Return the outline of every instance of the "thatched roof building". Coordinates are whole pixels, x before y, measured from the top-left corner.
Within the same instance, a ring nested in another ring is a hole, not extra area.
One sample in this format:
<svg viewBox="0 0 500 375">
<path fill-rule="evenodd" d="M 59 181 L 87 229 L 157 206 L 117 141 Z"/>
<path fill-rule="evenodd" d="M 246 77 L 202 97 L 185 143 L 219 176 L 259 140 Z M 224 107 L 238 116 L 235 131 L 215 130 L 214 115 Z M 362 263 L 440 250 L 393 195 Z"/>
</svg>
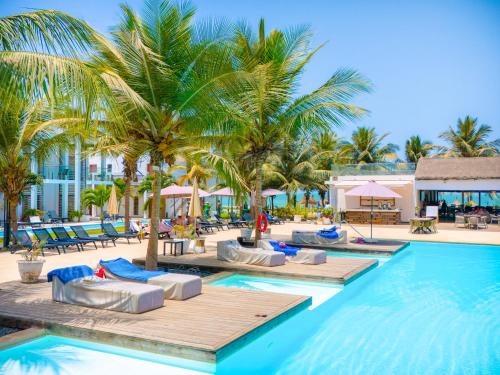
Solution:
<svg viewBox="0 0 500 375">
<path fill-rule="evenodd" d="M 463 157 L 461 158 L 421 158 L 418 162 L 415 174 L 415 180 L 467 180 L 490 179 L 500 179 L 500 157 L 475 157 L 467 158 Z"/>
</svg>

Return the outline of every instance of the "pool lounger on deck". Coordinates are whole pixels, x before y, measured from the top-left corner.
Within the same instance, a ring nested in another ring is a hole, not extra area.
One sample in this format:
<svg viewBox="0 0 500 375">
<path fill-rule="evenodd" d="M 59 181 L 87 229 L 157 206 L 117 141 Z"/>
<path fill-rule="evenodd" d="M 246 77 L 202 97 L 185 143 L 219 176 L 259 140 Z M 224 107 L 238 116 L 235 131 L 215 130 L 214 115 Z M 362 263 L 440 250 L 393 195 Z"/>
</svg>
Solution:
<svg viewBox="0 0 500 375">
<path fill-rule="evenodd" d="M 277 252 L 273 250 L 265 250 L 261 248 L 246 248 L 240 245 L 237 240 L 229 240 L 225 241 L 219 241 L 217 244 L 217 259 L 229 262 L 239 262 L 248 264 L 272 267 L 275 266 L 284 265 L 286 260 L 285 254 L 281 252 Z"/>
<path fill-rule="evenodd" d="M 105 261 L 101 260 L 99 265 L 104 268 L 106 277 L 125 281 L 146 283 L 152 285 L 160 286 L 164 291 L 164 299 L 184 300 L 200 294 L 202 287 L 202 282 L 200 277 L 195 275 L 180 274 L 174 273 L 169 273 L 161 271 L 146 271 L 122 258 L 118 258 L 113 260 Z"/>
<path fill-rule="evenodd" d="M 316 231 L 303 231 L 293 230 L 292 233 L 292 238 L 291 243 L 295 244 L 307 246 L 308 244 L 315 245 L 343 244 L 347 242 L 347 231 L 343 230 L 338 232 L 338 236 L 333 235 L 334 231 L 331 232 L 332 235 L 326 231 L 321 235 Z"/>
<path fill-rule="evenodd" d="M 162 307 L 164 303 L 163 293 L 163 289 L 157 286 L 127 282 L 117 280 L 103 279 L 95 276 L 91 268 L 87 266 L 77 266 L 58 269 L 49 272 L 48 277 L 49 282 L 52 281 L 52 297 L 54 301 L 83 306 L 129 313 L 141 313 Z"/>
<path fill-rule="evenodd" d="M 103 223 L 101 226 L 103 231 L 106 236 L 117 239 L 122 238 L 123 238 L 127 239 L 128 243 L 130 243 L 130 239 L 133 238 L 137 238 L 141 243 L 138 233 L 119 233 L 115 228 L 113 224 L 109 223 Z"/>
<path fill-rule="evenodd" d="M 72 231 L 73 231 L 78 239 L 87 240 L 100 241 L 103 248 L 104 248 L 104 242 L 112 241 L 113 244 L 116 248 L 115 238 L 112 238 L 105 235 L 101 235 L 93 236 L 88 234 L 88 233 L 83 226 L 71 226 Z"/>
<path fill-rule="evenodd" d="M 283 251 L 289 257 L 287 258 L 289 262 L 294 263 L 315 265 L 319 264 L 326 263 L 326 251 L 320 250 L 306 249 L 302 249 L 299 247 L 286 246 L 286 247 Z M 281 251 L 281 249 L 277 248 L 277 242 L 266 240 L 259 240 L 259 246 L 266 250 Z"/>
</svg>

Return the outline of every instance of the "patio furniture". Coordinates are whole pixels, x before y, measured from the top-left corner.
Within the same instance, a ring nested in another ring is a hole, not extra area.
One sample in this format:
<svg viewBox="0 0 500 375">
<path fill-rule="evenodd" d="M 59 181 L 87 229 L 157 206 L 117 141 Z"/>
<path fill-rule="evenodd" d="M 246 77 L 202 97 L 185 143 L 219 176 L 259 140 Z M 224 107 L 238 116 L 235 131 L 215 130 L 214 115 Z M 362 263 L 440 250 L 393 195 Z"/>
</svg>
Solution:
<svg viewBox="0 0 500 375">
<path fill-rule="evenodd" d="M 230 230 L 230 227 L 235 228 L 240 228 L 244 226 L 240 223 L 236 221 L 236 222 L 231 219 L 225 224 Z M 215 215 L 213 216 L 217 219 L 218 223 L 223 224 L 222 219 L 219 215 Z"/>
<path fill-rule="evenodd" d="M 481 216 L 478 223 L 478 228 L 480 228 L 487 229 L 488 225 L 488 221 L 492 221 L 491 220 L 489 216 Z"/>
<path fill-rule="evenodd" d="M 161 287 L 164 292 L 164 299 L 184 300 L 200 294 L 202 289 L 202 282 L 200 276 L 167 272 L 161 271 L 147 271 L 133 264 L 127 260 L 122 258 L 118 258 L 107 261 L 100 260 L 99 265 L 104 268 L 106 277 L 120 280 L 140 283 L 144 283 Z"/>
<path fill-rule="evenodd" d="M 459 226 L 460 225 L 464 228 L 468 227 L 467 226 L 466 218 L 462 215 L 456 215 L 455 217 L 455 221 L 454 223 L 455 227 Z"/>
<path fill-rule="evenodd" d="M 33 244 L 32 240 L 26 230 L 18 230 L 16 231 L 12 231 L 13 234 L 17 244 L 21 246 L 26 247 L 32 250 Z M 41 250 L 42 256 L 45 256 L 43 249 L 56 249 L 60 255 L 60 250 L 58 245 L 49 243 L 44 243 L 42 244 L 41 245 Z M 13 253 L 17 250 L 15 250 L 11 252 Z"/>
<path fill-rule="evenodd" d="M 418 217 L 410 219 L 410 232 L 416 234 L 426 234 L 437 233 L 436 218 L 430 217 L 425 217 L 421 218 Z"/>
<path fill-rule="evenodd" d="M 96 242 L 92 239 L 87 239 L 73 238 L 71 237 L 63 226 L 59 226 L 61 227 L 53 227 L 51 228 L 52 232 L 56 235 L 57 239 L 61 240 L 65 240 L 69 242 L 73 242 L 80 245 L 83 251 L 85 245 L 91 243 L 97 248 Z"/>
<path fill-rule="evenodd" d="M 180 245 L 180 255 L 183 255 L 184 249 L 184 240 L 180 239 L 165 239 L 163 245 L 163 253 L 164 257 L 166 254 L 166 248 L 167 244 L 170 244 L 170 255 L 178 256 L 177 255 L 177 245 Z"/>
<path fill-rule="evenodd" d="M 237 240 L 227 240 L 217 242 L 217 259 L 222 261 L 233 262 L 238 262 L 248 264 L 272 267 L 274 266 L 285 265 L 286 257 L 284 253 L 278 252 L 271 250 L 264 250 L 260 248 L 245 248 L 240 245 Z"/>
<path fill-rule="evenodd" d="M 326 251 L 322 250 L 304 249 L 299 248 L 301 247 L 294 247 L 290 246 L 280 247 L 278 242 L 274 241 L 264 240 L 259 240 L 259 246 L 266 250 L 272 250 L 282 252 L 287 256 L 288 261 L 294 263 L 315 265 L 319 264 L 326 263 Z"/>
<path fill-rule="evenodd" d="M 101 226 L 105 235 L 111 238 L 118 239 L 122 238 L 127 239 L 127 241 L 130 245 L 130 239 L 132 238 L 136 238 L 140 241 L 138 242 L 141 243 L 138 233 L 119 233 L 115 228 L 113 224 L 109 223 L 103 223 Z"/>
<path fill-rule="evenodd" d="M 35 215 L 36 216 L 29 216 L 29 223 L 31 226 L 32 227 L 41 227 L 43 223 L 43 222 L 39 216 Z"/>
<path fill-rule="evenodd" d="M 88 234 L 88 233 L 83 226 L 70 226 L 71 229 L 75 234 L 78 239 L 87 240 L 100 241 L 103 248 L 104 248 L 104 242 L 108 243 L 108 241 L 112 241 L 112 242 L 116 247 L 115 240 L 115 239 L 104 235 L 92 236 Z"/>
<path fill-rule="evenodd" d="M 476 216 L 470 216 L 468 219 L 468 227 L 471 229 L 479 229 L 479 225 L 480 217 Z"/>
<path fill-rule="evenodd" d="M 46 243 L 54 245 L 58 245 L 62 247 L 63 251 L 64 252 L 66 252 L 66 248 L 72 246 L 76 246 L 77 250 L 81 251 L 79 245 L 73 242 L 64 240 L 54 239 L 50 234 L 46 228 L 34 228 L 33 231 L 38 240 L 42 242 L 42 243 Z"/>
<path fill-rule="evenodd" d="M 71 304 L 129 313 L 141 313 L 162 307 L 164 304 L 164 289 L 158 286 L 136 283 L 110 279 L 105 279 L 95 276 L 93 270 L 87 266 L 78 266 L 57 269 L 48 273 L 48 281 L 52 283 L 52 297 L 54 301 Z"/>
<path fill-rule="evenodd" d="M 335 236 L 333 231 L 331 232 L 325 231 L 320 234 L 316 231 L 306 231 L 294 230 L 292 232 L 292 236 L 291 243 L 298 245 L 323 245 L 338 244 L 347 243 L 347 231 L 343 230 L 338 232 L 336 231 L 334 232 L 338 234 Z"/>
</svg>

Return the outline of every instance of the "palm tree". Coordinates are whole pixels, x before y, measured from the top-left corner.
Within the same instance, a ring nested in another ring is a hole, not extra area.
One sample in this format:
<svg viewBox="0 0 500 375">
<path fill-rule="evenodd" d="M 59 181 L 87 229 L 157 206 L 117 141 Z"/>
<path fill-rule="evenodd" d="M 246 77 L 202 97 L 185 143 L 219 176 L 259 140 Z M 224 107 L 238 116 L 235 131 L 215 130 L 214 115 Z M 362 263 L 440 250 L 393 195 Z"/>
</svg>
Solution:
<svg viewBox="0 0 500 375">
<path fill-rule="evenodd" d="M 103 80 L 88 66 L 79 57 L 89 51 L 89 46 L 100 37 L 85 23 L 61 12 L 43 10 L 0 18 L 0 188 L 10 208 L 10 216 L 9 223 L 14 230 L 17 226 L 16 207 L 21 191 L 33 181 L 33 177 L 30 173 L 30 164 L 32 157 L 43 161 L 60 142 L 65 143 L 67 137 L 60 132 L 69 124 L 84 120 L 88 124 L 92 114 L 97 112 L 97 101 L 109 97 Z M 62 103 L 71 101 L 72 114 L 62 108 Z M 8 228 L 4 232 L 4 246 L 8 245 Z"/>
<path fill-rule="evenodd" d="M 411 163 L 417 163 L 420 158 L 429 156 L 434 146 L 428 141 L 422 141 L 419 135 L 415 136 L 412 136 L 406 141 L 405 146 L 405 152 L 406 160 Z"/>
<path fill-rule="evenodd" d="M 95 206 L 99 208 L 99 214 L 102 225 L 104 218 L 104 207 L 108 201 L 110 197 L 111 192 L 111 188 L 104 184 L 100 184 L 92 189 L 90 188 L 83 191 L 81 199 L 83 205 L 87 207 L 91 206 Z"/>
<path fill-rule="evenodd" d="M 150 239 L 148 243 L 146 262 L 146 269 L 155 269 L 157 265 L 158 233 L 160 201 L 160 172 L 164 165 L 173 165 L 176 159 L 193 141 L 190 133 L 199 135 L 209 122 L 206 117 L 217 112 L 218 102 L 216 93 L 211 93 L 223 84 L 230 85 L 232 81 L 227 73 L 231 73 L 230 56 L 223 40 L 225 31 L 224 25 L 212 23 L 196 28 L 191 24 L 195 8 L 189 3 L 175 4 L 168 1 L 146 1 L 142 18 L 126 5 L 122 5 L 122 20 L 112 32 L 112 44 L 99 44 L 99 53 L 94 62 L 94 66 L 101 71 L 117 99 L 122 113 L 133 119 L 127 122 L 135 124 L 124 132 L 136 141 L 125 150 L 125 154 L 136 156 L 145 154 L 149 156 L 154 176 Z"/>
<path fill-rule="evenodd" d="M 338 70 L 322 86 L 310 93 L 295 97 L 300 82 L 300 78 L 308 62 L 321 47 L 311 52 L 309 48 L 311 34 L 308 28 L 298 27 L 283 31 L 273 30 L 266 36 L 264 20 L 260 20 L 257 34 L 252 33 L 251 29 L 245 25 L 238 26 L 235 41 L 235 70 L 251 73 L 251 78 L 246 83 L 245 89 L 230 96 L 227 100 L 230 117 L 224 127 L 225 133 L 231 133 L 242 152 L 238 158 L 250 165 L 250 169 L 255 171 L 254 189 L 257 197 L 261 196 L 264 171 L 263 167 L 270 157 L 280 151 L 281 140 L 300 135 L 319 128 L 326 129 L 339 124 L 344 120 L 352 120 L 364 115 L 364 109 L 348 104 L 353 96 L 369 89 L 369 82 L 353 70 Z M 262 209 L 262 201 L 257 198 L 254 213 L 259 214 Z M 256 231 L 256 242 L 260 237 L 260 232 Z M 222 142 L 228 147 L 227 137 Z"/>
<path fill-rule="evenodd" d="M 492 131 L 491 127 L 487 125 L 482 125 L 478 126 L 477 119 L 467 116 L 463 120 L 459 118 L 456 129 L 450 128 L 446 131 L 440 134 L 440 138 L 446 141 L 451 146 L 441 146 L 441 153 L 446 156 L 461 157 L 470 157 L 493 156 L 499 155 L 500 151 L 500 139 L 496 139 L 492 141 L 487 141 Z"/>
<path fill-rule="evenodd" d="M 370 128 L 361 126 L 354 131 L 351 137 L 351 142 L 346 144 L 345 149 L 349 156 L 351 163 L 360 164 L 374 163 L 383 162 L 395 157 L 395 153 L 399 148 L 397 145 L 390 143 L 383 145 L 383 140 L 390 134 L 386 133 L 378 136 L 374 128 Z"/>
</svg>

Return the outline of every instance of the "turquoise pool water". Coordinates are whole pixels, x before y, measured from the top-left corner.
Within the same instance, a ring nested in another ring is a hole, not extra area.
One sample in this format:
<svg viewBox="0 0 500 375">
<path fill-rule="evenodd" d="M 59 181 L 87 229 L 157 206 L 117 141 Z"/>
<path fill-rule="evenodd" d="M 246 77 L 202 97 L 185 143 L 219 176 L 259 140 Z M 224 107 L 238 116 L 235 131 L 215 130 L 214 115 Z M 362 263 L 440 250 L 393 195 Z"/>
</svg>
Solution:
<svg viewBox="0 0 500 375">
<path fill-rule="evenodd" d="M 212 285 L 230 287 L 234 287 L 253 290 L 298 295 L 307 295 L 312 297 L 312 302 L 308 310 L 314 309 L 324 303 L 342 290 L 342 286 L 334 284 L 325 283 L 305 282 L 287 279 L 259 277 L 235 274 L 215 281 L 210 283 Z"/>
<path fill-rule="evenodd" d="M 170 374 L 175 375 L 200 375 L 214 372 L 214 366 L 209 364 L 131 350 L 111 346 L 55 336 L 46 336 L 0 352 L 0 374 L 11 375 L 78 375 L 82 374 L 131 375 L 145 374 L 150 375 Z"/>
<path fill-rule="evenodd" d="M 500 374 L 500 247 L 471 245 L 422 243 L 413 243 L 382 267 L 372 270 L 348 285 L 338 294 L 313 310 L 304 310 L 227 357 L 217 365 L 217 374 L 427 374 Z"/>
</svg>

